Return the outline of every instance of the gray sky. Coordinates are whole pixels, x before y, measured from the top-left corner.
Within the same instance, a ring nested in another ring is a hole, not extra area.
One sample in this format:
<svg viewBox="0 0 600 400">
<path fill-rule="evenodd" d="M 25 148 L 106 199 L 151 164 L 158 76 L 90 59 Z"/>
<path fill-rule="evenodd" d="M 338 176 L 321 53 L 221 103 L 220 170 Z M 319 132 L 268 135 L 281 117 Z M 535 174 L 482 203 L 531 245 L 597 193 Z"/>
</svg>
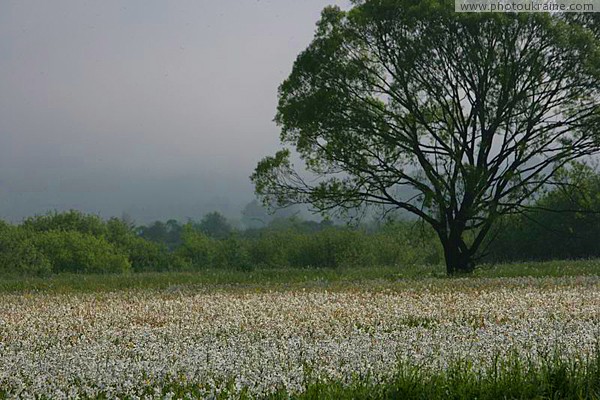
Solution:
<svg viewBox="0 0 600 400">
<path fill-rule="evenodd" d="M 321 9 L 328 4 L 346 5 L 347 1 L 311 0 L 80 1 L 52 1 L 0 0 L 0 218 L 16 221 L 33 213 L 74 208 L 107 216 L 128 212 L 141 223 L 155 219 L 197 217 L 215 208 L 235 218 L 241 206 L 254 197 L 248 177 L 260 158 L 278 149 L 278 129 L 272 121 L 275 112 L 277 87 L 288 74 L 297 55 L 310 43 Z"/>
</svg>

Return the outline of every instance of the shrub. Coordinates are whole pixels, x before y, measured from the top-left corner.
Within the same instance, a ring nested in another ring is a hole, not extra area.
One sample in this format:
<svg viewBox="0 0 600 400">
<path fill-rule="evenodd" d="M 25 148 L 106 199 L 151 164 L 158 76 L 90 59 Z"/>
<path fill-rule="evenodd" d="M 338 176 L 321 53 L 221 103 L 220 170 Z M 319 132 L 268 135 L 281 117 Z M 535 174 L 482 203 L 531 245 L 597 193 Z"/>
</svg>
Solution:
<svg viewBox="0 0 600 400">
<path fill-rule="evenodd" d="M 253 269 L 253 266 L 248 249 L 247 241 L 232 236 L 219 242 L 218 250 L 215 261 L 216 266 L 223 268 L 232 268 L 245 271 L 249 271 Z"/>
<path fill-rule="evenodd" d="M 133 228 L 120 219 L 113 218 L 106 222 L 107 230 L 106 239 L 123 253 L 127 255 L 132 267 L 135 272 L 150 271 L 163 271 L 172 269 L 172 262 L 171 257 L 165 244 L 146 240 L 136 235 Z"/>
<path fill-rule="evenodd" d="M 44 275 L 51 272 L 51 264 L 49 260 L 35 245 L 31 233 L 18 227 L 11 226 L 2 222 L 0 225 L 0 269 L 3 273 L 14 274 L 39 275 Z"/>
<path fill-rule="evenodd" d="M 107 227 L 105 222 L 97 215 L 85 214 L 75 210 L 71 210 L 63 213 L 51 212 L 44 215 L 40 215 L 26 218 L 22 223 L 22 227 L 28 229 L 38 232 L 59 231 L 74 231 L 95 236 L 103 236 L 107 234 Z"/>
<path fill-rule="evenodd" d="M 369 249 L 369 243 L 365 238 L 366 234 L 362 232 L 343 229 L 330 228 L 316 233 L 298 235 L 298 245 L 293 250 L 291 262 L 292 265 L 302 267 L 321 267 L 336 268 L 341 266 L 366 265 L 372 265 L 372 253 Z"/>
<path fill-rule="evenodd" d="M 99 216 L 70 211 L 65 213 L 51 213 L 26 219 L 20 227 L 0 222 L 0 270 L 20 273 L 77 272 L 122 272 L 131 269 L 136 272 L 175 270 L 195 270 L 209 268 L 231 268 L 248 271 L 256 267 L 272 267 L 334 268 L 362 266 L 402 266 L 437 263 L 441 260 L 439 245 L 432 232 L 416 228 L 414 223 L 395 222 L 383 226 L 375 225 L 355 229 L 334 226 L 329 222 L 302 221 L 296 218 L 276 220 L 272 227 L 253 230 L 240 234 L 227 230 L 212 237 L 203 231 L 199 225 L 191 222 L 183 226 L 172 220 L 165 224 L 158 222 L 145 229 L 137 228 L 116 217 L 104 222 Z M 166 227 L 159 231 L 174 236 L 168 239 L 155 240 L 154 227 Z M 220 222 L 212 225 L 221 226 L 224 219 L 214 212 L 202 221 Z"/>
<path fill-rule="evenodd" d="M 50 231 L 39 233 L 33 237 L 35 245 L 50 261 L 52 272 L 93 273 L 110 273 L 125 272 L 131 269 L 131 264 L 126 254 L 119 252 L 117 248 L 101 237 L 96 237 L 76 231 Z"/>
<path fill-rule="evenodd" d="M 497 239 L 491 243 L 487 260 L 492 261 L 513 261 L 588 258 L 600 256 L 600 174 L 585 165 L 576 163 L 558 173 L 556 179 L 559 185 L 548 191 L 520 215 L 507 216 L 502 221 Z"/>
<path fill-rule="evenodd" d="M 148 241 L 137 237 L 133 237 L 123 244 L 120 250 L 127 255 L 132 267 L 135 272 L 160 271 L 165 271 L 175 269 L 172 258 L 165 245 Z"/>
<path fill-rule="evenodd" d="M 233 233 L 233 229 L 227 220 L 224 216 L 217 212 L 211 212 L 213 213 L 206 214 L 198 225 L 198 229 L 203 233 L 207 235 L 212 238 L 219 239 L 224 239 Z"/>
<path fill-rule="evenodd" d="M 216 253 L 216 245 L 215 240 L 210 238 L 204 234 L 195 230 L 190 224 L 186 224 L 183 229 L 182 238 L 182 243 L 180 247 L 175 250 L 175 257 L 181 260 L 184 265 L 188 265 L 193 268 L 205 268 L 213 266 Z"/>
<path fill-rule="evenodd" d="M 443 251 L 440 244 L 431 228 L 414 223 L 397 221 L 383 225 L 382 229 L 372 235 L 372 239 L 376 256 L 376 265 L 383 265 L 406 266 L 409 265 L 436 265 L 441 263 L 443 259 Z"/>
<path fill-rule="evenodd" d="M 253 265 L 264 267 L 286 267 L 290 266 L 290 253 L 297 240 L 297 235 L 293 233 L 288 232 L 261 231 L 260 235 L 255 238 L 247 240 L 248 244 L 248 254 Z"/>
</svg>

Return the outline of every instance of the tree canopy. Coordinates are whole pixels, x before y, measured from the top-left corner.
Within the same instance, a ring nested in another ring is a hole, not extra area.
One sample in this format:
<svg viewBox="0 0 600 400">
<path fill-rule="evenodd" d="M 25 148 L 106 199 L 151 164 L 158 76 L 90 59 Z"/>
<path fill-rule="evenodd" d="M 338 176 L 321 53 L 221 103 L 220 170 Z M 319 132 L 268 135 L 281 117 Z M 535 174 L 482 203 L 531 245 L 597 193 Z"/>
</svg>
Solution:
<svg viewBox="0 0 600 400">
<path fill-rule="evenodd" d="M 433 227 L 443 246 L 448 273 L 471 271 L 492 236 L 494 225 L 503 214 L 520 212 L 540 189 L 553 184 L 556 171 L 599 150 L 600 104 L 600 53 L 599 22 L 596 16 L 534 13 L 455 13 L 453 1 L 437 0 L 357 0 L 348 12 L 332 6 L 324 9 L 311 44 L 298 56 L 290 75 L 279 88 L 279 102 L 275 120 L 281 128 L 281 141 L 285 148 L 260 162 L 252 176 L 258 194 L 267 202 L 281 205 L 308 203 L 321 212 L 341 212 L 359 207 L 378 206 L 408 210 Z M 304 163 L 301 170 L 296 169 L 291 160 L 292 148 Z"/>
</svg>

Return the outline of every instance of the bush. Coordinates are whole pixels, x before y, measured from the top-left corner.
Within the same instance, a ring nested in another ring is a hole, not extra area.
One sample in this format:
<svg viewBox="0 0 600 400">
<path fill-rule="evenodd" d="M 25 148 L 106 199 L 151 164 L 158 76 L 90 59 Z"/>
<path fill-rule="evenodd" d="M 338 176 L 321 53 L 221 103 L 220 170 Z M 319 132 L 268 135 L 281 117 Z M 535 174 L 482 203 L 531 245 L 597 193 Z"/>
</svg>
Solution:
<svg viewBox="0 0 600 400">
<path fill-rule="evenodd" d="M 218 251 L 215 260 L 216 266 L 224 268 L 232 268 L 245 271 L 249 271 L 253 269 L 253 264 L 249 254 L 247 241 L 239 239 L 235 237 L 230 237 L 219 242 Z"/>
<path fill-rule="evenodd" d="M 195 230 L 190 224 L 186 224 L 183 229 L 181 246 L 177 248 L 174 254 L 177 259 L 181 260 L 182 264 L 195 269 L 204 268 L 208 268 L 213 266 L 216 254 L 216 241 L 210 238 L 204 234 Z"/>
<path fill-rule="evenodd" d="M 24 229 L 29 229 L 36 232 L 61 231 L 74 231 L 95 236 L 105 236 L 108 232 L 106 223 L 97 215 L 84 214 L 75 210 L 61 213 L 56 212 L 52 212 L 42 215 L 26 218 L 21 225 Z"/>
<path fill-rule="evenodd" d="M 127 255 L 132 267 L 135 272 L 162 271 L 166 271 L 175 269 L 173 260 L 165 245 L 148 241 L 137 237 L 131 237 L 120 249 L 123 253 Z"/>
<path fill-rule="evenodd" d="M 28 218 L 19 227 L 0 222 L 0 271 L 28 274 L 42 274 L 52 272 L 124 272 L 131 269 L 136 272 L 178 270 L 197 270 L 209 268 L 230 268 L 247 271 L 257 267 L 271 267 L 334 268 L 364 266 L 402 266 L 437 263 L 441 260 L 439 245 L 432 232 L 418 229 L 413 224 L 397 222 L 381 226 L 362 227 L 358 229 L 334 226 L 329 222 L 302 221 L 296 218 L 275 220 L 272 226 L 239 234 L 228 229 L 212 232 L 214 238 L 203 232 L 200 226 L 191 222 L 183 226 L 172 220 L 165 224 L 158 222 L 145 229 L 136 228 L 131 224 L 116 218 L 104 221 L 98 216 L 69 211 L 65 213 L 54 213 Z M 215 213 L 204 219 L 205 224 L 217 221 L 214 226 L 224 226 L 222 217 Z M 153 229 L 162 226 L 166 229 Z"/>
<path fill-rule="evenodd" d="M 44 275 L 50 273 L 52 269 L 50 261 L 35 245 L 32 234 L 20 228 L 8 225 L 4 223 L 0 223 L 0 272 L 11 274 Z"/>
<path fill-rule="evenodd" d="M 33 237 L 35 245 L 50 262 L 52 272 L 91 273 L 118 273 L 130 270 L 131 264 L 126 254 L 120 252 L 111 244 L 103 238 L 93 236 L 75 231 L 49 231 L 39 233 Z"/>
<path fill-rule="evenodd" d="M 233 229 L 227 220 L 224 216 L 217 212 L 211 212 L 213 213 L 206 214 L 201 221 L 197 226 L 198 230 L 212 238 L 219 239 L 224 239 L 228 237 L 233 233 Z"/>
<path fill-rule="evenodd" d="M 366 265 L 373 265 L 373 252 L 369 250 L 370 244 L 363 232 L 331 228 L 312 234 L 307 234 L 297 235 L 296 244 L 292 250 L 290 263 L 294 266 L 305 267 L 320 267 L 337 268 L 343 266 Z"/>
<path fill-rule="evenodd" d="M 417 223 L 401 222 L 393 222 L 387 224 L 377 232 L 373 234 L 371 239 L 373 242 L 376 260 L 374 264 L 381 265 L 399 266 L 418 265 L 437 265 L 441 263 L 443 259 L 443 251 L 434 231 L 430 228 Z"/>
<path fill-rule="evenodd" d="M 133 228 L 118 218 L 113 218 L 106 222 L 107 228 L 107 232 L 106 237 L 107 241 L 115 246 L 121 252 L 127 255 L 132 267 L 135 272 L 158 271 L 164 271 L 173 269 L 173 262 L 166 245 L 162 243 L 158 243 L 141 238 L 136 235 Z"/>
<path fill-rule="evenodd" d="M 289 232 L 277 232 L 265 230 L 261 230 L 257 237 L 247 240 L 248 244 L 248 254 L 253 265 L 263 267 L 275 268 L 278 267 L 288 267 L 291 265 L 290 258 L 290 252 L 296 238 L 296 234 Z"/>
<path fill-rule="evenodd" d="M 547 192 L 533 204 L 523 214 L 507 216 L 501 222 L 498 238 L 490 246 L 487 261 L 514 261 L 589 258 L 600 257 L 600 175 L 588 166 L 581 164 L 575 164 L 560 172 L 556 178 L 562 184 Z"/>
<path fill-rule="evenodd" d="M 252 230 L 246 241 L 250 258 L 253 265 L 267 267 L 328 267 L 332 268 L 375 265 L 380 266 L 399 266 L 440 264 L 442 257 L 442 250 L 432 229 L 424 229 L 414 223 L 396 222 L 374 229 L 372 233 L 364 229 L 353 229 L 345 227 L 327 227 L 322 224 L 319 230 L 311 232 L 299 230 L 289 226 L 287 230 L 273 229 Z"/>
</svg>

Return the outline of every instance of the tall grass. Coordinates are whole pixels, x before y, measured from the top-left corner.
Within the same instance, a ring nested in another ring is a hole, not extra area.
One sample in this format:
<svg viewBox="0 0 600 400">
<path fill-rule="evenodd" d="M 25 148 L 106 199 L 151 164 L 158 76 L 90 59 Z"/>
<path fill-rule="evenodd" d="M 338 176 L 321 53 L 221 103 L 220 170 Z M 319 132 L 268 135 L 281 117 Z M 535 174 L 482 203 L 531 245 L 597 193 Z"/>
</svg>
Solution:
<svg viewBox="0 0 600 400">
<path fill-rule="evenodd" d="M 471 368 L 469 361 L 458 361 L 442 372 L 430 373 L 414 366 L 400 364 L 394 375 L 382 382 L 376 382 L 368 376 L 355 378 L 349 383 L 327 380 L 313 380 L 306 384 L 301 393 L 292 393 L 282 389 L 276 391 L 266 398 L 272 400 L 296 399 L 301 400 L 313 400 L 330 399 L 335 400 L 356 399 L 383 400 L 387 399 L 458 400 L 476 399 L 483 400 L 512 399 L 600 399 L 600 351 L 586 360 L 565 360 L 557 355 L 549 356 L 542 364 L 534 364 L 515 355 L 506 358 L 501 355 L 496 357 L 491 367 L 484 371 L 477 371 Z M 171 398 L 201 398 L 207 395 L 207 388 L 201 385 L 166 384 L 161 395 Z M 241 393 L 233 381 L 228 383 L 225 390 L 212 394 L 210 398 L 221 399 L 237 398 L 244 399 L 253 398 L 242 388 Z"/>
<path fill-rule="evenodd" d="M 400 366 L 396 375 L 387 382 L 377 385 L 358 380 L 349 385 L 344 385 L 338 382 L 321 382 L 309 385 L 304 393 L 297 395 L 291 395 L 283 391 L 273 395 L 272 399 L 428 399 L 478 399 L 482 400 L 511 399 L 600 399 L 600 354 L 596 354 L 595 357 L 582 363 L 575 360 L 564 360 L 559 357 L 548 358 L 547 362 L 540 365 L 531 365 L 516 356 L 505 360 L 497 359 L 492 367 L 483 373 L 471 370 L 466 362 L 458 362 L 442 373 L 430 374 L 410 366 Z"/>
</svg>

